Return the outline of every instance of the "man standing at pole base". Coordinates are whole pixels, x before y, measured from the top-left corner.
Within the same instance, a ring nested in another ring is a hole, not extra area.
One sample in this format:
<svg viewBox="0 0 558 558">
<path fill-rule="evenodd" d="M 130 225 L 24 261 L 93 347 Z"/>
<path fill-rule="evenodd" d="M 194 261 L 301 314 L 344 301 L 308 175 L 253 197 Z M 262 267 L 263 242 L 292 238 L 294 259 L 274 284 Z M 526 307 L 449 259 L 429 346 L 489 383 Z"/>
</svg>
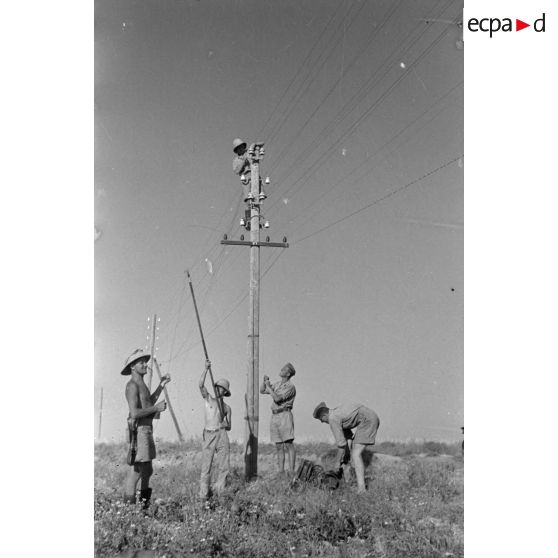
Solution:
<svg viewBox="0 0 558 558">
<path fill-rule="evenodd" d="M 200 392 L 205 402 L 205 424 L 203 434 L 202 460 L 200 482 L 200 491 L 199 495 L 202 500 L 206 500 L 210 495 L 210 485 L 213 465 L 215 465 L 217 480 L 214 487 L 217 495 L 225 489 L 230 467 L 230 446 L 227 432 L 231 430 L 231 409 L 221 398 L 231 396 L 229 380 L 220 379 L 215 382 L 215 398 L 210 394 L 205 386 L 205 380 L 211 364 L 208 360 L 199 382 Z M 224 413 L 224 418 L 220 414 L 218 398 Z"/>
<path fill-rule="evenodd" d="M 261 394 L 270 394 L 273 400 L 271 409 L 272 413 L 270 425 L 270 439 L 276 445 L 278 469 L 281 475 L 284 471 L 285 453 L 287 454 L 288 460 L 288 470 L 293 474 L 295 467 L 294 428 L 294 422 L 292 410 L 296 393 L 296 389 L 290 380 L 296 373 L 294 366 L 290 363 L 286 363 L 280 371 L 280 381 L 272 385 L 268 376 L 264 376 L 260 391 Z"/>
<path fill-rule="evenodd" d="M 156 455 L 152 423 L 156 414 L 166 409 L 166 401 L 156 402 L 164 387 L 170 380 L 170 375 L 163 376 L 157 389 L 151 395 L 144 381 L 144 377 L 148 371 L 147 363 L 151 357 L 140 349 L 136 349 L 126 360 L 124 367 L 121 372 L 122 375 L 132 375 L 125 391 L 129 409 L 129 428 L 133 437 L 134 445 L 132 456 L 129 463 L 131 467 L 126 480 L 124 500 L 128 503 L 135 503 L 137 483 L 141 480 L 140 497 L 144 508 L 148 507 L 152 492 L 148 482 L 153 472 L 152 461 Z"/>
<path fill-rule="evenodd" d="M 337 461 L 340 467 L 347 463 L 349 458 L 349 448 L 348 441 L 353 437 L 350 453 L 357 478 L 358 492 L 362 494 L 366 490 L 364 478 L 364 463 L 362 457 L 363 450 L 368 446 L 374 445 L 377 431 L 380 423 L 379 419 L 374 411 L 359 403 L 346 404 L 333 408 L 328 408 L 325 402 L 320 402 L 313 411 L 313 417 L 323 423 L 329 423 L 338 448 Z M 352 432 L 355 428 L 354 437 Z"/>
</svg>

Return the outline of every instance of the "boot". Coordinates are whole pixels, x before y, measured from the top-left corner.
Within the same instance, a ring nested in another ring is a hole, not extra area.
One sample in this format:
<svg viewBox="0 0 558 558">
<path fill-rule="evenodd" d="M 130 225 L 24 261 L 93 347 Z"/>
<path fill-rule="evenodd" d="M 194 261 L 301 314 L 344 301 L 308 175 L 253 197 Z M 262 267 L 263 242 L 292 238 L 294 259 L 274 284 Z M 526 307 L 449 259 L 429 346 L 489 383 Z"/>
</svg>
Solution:
<svg viewBox="0 0 558 558">
<path fill-rule="evenodd" d="M 149 507 L 152 491 L 151 487 L 146 489 L 142 489 L 140 492 L 140 501 L 143 505 L 143 509 L 147 509 Z"/>
<path fill-rule="evenodd" d="M 123 498 L 123 502 L 126 504 L 136 505 L 136 498 L 135 494 L 133 495 L 124 495 Z"/>
</svg>

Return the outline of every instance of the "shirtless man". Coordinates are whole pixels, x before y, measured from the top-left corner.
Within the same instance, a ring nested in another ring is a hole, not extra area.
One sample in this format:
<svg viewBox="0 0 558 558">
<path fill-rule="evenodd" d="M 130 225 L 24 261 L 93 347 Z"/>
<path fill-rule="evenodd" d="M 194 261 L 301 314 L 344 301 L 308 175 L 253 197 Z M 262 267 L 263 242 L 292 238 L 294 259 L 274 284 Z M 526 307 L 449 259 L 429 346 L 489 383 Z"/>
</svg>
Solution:
<svg viewBox="0 0 558 558">
<path fill-rule="evenodd" d="M 286 453 L 288 458 L 287 464 L 287 468 L 291 473 L 294 472 L 295 463 L 294 430 L 294 422 L 292 410 L 296 393 L 296 389 L 290 380 L 296 373 L 294 366 L 290 363 L 284 365 L 279 374 L 280 380 L 272 384 L 268 376 L 264 376 L 260 389 L 260 394 L 269 394 L 273 400 L 271 408 L 272 414 L 270 425 L 270 435 L 271 441 L 275 443 L 276 449 L 278 468 L 280 474 L 284 473 L 285 457 Z"/>
<path fill-rule="evenodd" d="M 217 481 L 214 487 L 217 494 L 221 493 L 225 488 L 230 466 L 230 451 L 229 440 L 227 432 L 231 430 L 231 409 L 229 405 L 225 404 L 222 398 L 231 396 L 229 380 L 220 379 L 215 382 L 216 397 L 212 396 L 205 386 L 205 379 L 211 365 L 210 361 L 206 361 L 206 365 L 199 382 L 200 393 L 205 402 L 202 459 L 199 497 L 204 500 L 210 496 L 210 486 L 213 464 L 217 474 Z M 225 416 L 221 418 L 218 399 L 219 399 Z"/>
<path fill-rule="evenodd" d="M 155 414 L 166 410 L 166 401 L 156 402 L 164 387 L 170 380 L 170 375 L 163 376 L 157 389 L 151 394 L 143 379 L 148 370 L 147 363 L 152 357 L 138 348 L 126 360 L 124 367 L 121 372 L 122 375 L 131 375 L 131 380 L 127 383 L 125 393 L 129 409 L 129 420 L 135 421 L 137 425 L 137 451 L 134 463 L 131 467 L 126 480 L 124 501 L 128 503 L 135 503 L 137 483 L 141 480 L 140 497 L 144 508 L 148 507 L 152 491 L 149 487 L 149 481 L 153 472 L 152 461 L 156 455 L 152 424 Z"/>
</svg>

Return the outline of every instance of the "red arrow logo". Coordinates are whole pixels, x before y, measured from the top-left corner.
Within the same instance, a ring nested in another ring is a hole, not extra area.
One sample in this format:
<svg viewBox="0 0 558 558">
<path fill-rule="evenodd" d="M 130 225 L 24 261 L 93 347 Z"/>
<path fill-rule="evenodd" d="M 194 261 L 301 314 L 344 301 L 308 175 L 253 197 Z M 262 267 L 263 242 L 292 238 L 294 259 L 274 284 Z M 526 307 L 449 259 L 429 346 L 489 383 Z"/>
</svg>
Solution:
<svg viewBox="0 0 558 558">
<path fill-rule="evenodd" d="M 523 20 L 516 19 L 516 31 L 519 31 L 526 28 L 530 26 L 531 25 L 522 21 Z"/>
</svg>

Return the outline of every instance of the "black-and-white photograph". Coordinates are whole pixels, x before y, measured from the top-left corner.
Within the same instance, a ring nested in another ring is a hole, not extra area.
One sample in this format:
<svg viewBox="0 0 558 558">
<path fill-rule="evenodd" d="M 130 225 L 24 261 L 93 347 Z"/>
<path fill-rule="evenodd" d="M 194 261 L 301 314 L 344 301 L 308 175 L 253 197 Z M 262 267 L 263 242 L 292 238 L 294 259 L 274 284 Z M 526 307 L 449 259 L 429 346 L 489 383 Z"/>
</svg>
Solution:
<svg viewBox="0 0 558 558">
<path fill-rule="evenodd" d="M 201 557 L 462 558 L 464 554 L 464 106 L 463 0 L 95 0 L 94 7 L 94 234 L 94 552 L 96 557 Z"/>
</svg>

